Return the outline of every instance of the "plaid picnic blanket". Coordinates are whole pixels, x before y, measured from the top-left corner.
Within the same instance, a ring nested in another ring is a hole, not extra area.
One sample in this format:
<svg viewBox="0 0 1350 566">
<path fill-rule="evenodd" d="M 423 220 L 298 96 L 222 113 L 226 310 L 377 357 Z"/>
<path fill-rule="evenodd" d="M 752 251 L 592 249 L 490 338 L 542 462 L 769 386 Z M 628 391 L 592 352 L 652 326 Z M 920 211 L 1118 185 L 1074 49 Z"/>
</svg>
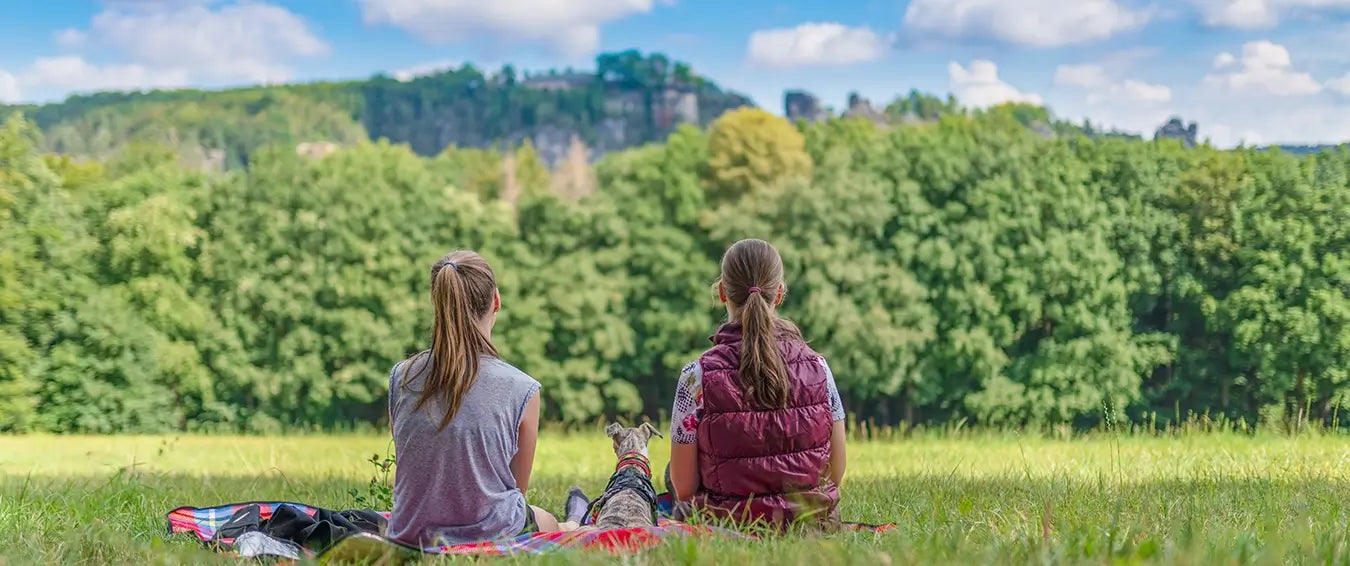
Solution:
<svg viewBox="0 0 1350 566">
<path fill-rule="evenodd" d="M 525 534 L 504 540 L 425 547 L 417 549 L 374 535 L 356 537 L 352 544 L 382 544 L 415 552 L 419 550 L 424 553 L 468 555 L 507 555 L 541 553 L 562 549 L 598 549 L 618 553 L 635 553 L 649 548 L 670 537 L 712 535 L 746 539 L 756 538 L 749 535 L 717 527 L 680 523 L 661 517 L 657 526 L 623 529 L 599 530 L 563 533 L 559 532 Z M 312 517 L 320 511 L 317 507 L 291 502 L 247 502 L 204 508 L 180 507 L 169 512 L 166 517 L 169 534 L 191 534 L 204 543 L 212 543 L 228 547 L 234 543 L 234 539 L 215 539 L 216 531 L 241 509 L 251 505 L 258 505 L 263 519 L 269 518 L 281 506 L 290 506 Z M 325 554 L 343 550 L 345 539 L 324 552 Z M 309 551 L 300 547 L 300 552 L 310 557 L 315 556 Z M 387 518 L 387 511 L 379 513 Z"/>
</svg>

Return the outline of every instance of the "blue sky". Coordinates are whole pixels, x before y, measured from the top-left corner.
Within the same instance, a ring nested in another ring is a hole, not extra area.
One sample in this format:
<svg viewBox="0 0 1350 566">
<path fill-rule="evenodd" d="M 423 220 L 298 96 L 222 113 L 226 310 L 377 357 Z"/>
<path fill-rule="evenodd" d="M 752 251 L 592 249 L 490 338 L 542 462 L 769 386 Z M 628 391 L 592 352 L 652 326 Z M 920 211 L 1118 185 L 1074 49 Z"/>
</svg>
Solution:
<svg viewBox="0 0 1350 566">
<path fill-rule="evenodd" d="M 591 66 L 595 53 L 633 48 L 664 52 L 724 86 L 748 94 L 767 110 L 782 112 L 782 90 L 802 87 L 838 107 L 853 90 L 881 105 L 912 88 L 938 94 L 954 93 L 967 105 L 982 106 L 1008 100 L 1041 101 L 1060 115 L 1147 134 L 1173 113 L 1200 123 L 1201 133 L 1220 145 L 1350 141 L 1350 0 L 612 0 L 45 0 L 9 3 L 0 15 L 0 101 L 54 101 L 76 91 L 190 86 L 217 87 L 268 82 L 365 77 L 378 72 L 407 75 L 467 61 L 494 68 L 509 62 L 522 69 Z"/>
</svg>

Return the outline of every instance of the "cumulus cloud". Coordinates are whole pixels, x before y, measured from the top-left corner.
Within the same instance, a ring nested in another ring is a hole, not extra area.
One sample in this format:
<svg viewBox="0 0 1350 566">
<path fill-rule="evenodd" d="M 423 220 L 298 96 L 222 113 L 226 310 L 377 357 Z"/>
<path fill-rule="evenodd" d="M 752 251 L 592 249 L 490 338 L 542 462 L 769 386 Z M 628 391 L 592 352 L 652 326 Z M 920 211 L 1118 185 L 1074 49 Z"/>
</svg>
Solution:
<svg viewBox="0 0 1350 566">
<path fill-rule="evenodd" d="M 1199 13 L 1202 21 L 1206 26 L 1245 29 L 1271 28 L 1279 24 L 1282 19 L 1291 15 L 1350 10 L 1350 0 L 1190 0 Z"/>
<path fill-rule="evenodd" d="M 654 0 L 572 0 L 565 2 L 553 0 L 358 0 L 367 25 L 388 24 L 405 30 L 431 43 L 450 43 L 477 37 L 489 37 L 512 42 L 541 42 L 572 56 L 592 54 L 599 48 L 600 25 L 636 14 L 650 12 L 655 4 Z"/>
<path fill-rule="evenodd" d="M 61 47 L 73 49 L 83 47 L 86 43 L 87 39 L 87 35 L 79 30 L 72 28 L 68 28 L 55 34 L 55 40 Z"/>
<path fill-rule="evenodd" d="M 195 2 L 178 3 L 170 2 L 157 3 L 141 2 L 148 5 L 139 9 L 109 8 L 94 17 L 87 34 L 91 44 L 107 47 L 124 53 L 134 62 L 154 69 L 191 70 L 194 75 L 225 80 L 243 80 L 255 82 L 274 82 L 288 80 L 292 74 L 288 64 L 296 59 L 327 54 L 329 47 L 312 32 L 304 19 L 284 8 L 263 2 L 240 2 L 216 6 Z"/>
<path fill-rule="evenodd" d="M 3 70 L 0 70 L 0 103 L 16 103 L 22 100 L 21 92 L 17 78 L 13 75 Z"/>
<path fill-rule="evenodd" d="M 1350 139 L 1350 123 L 1344 119 L 1350 109 L 1343 104 L 1312 98 L 1271 113 L 1267 103 L 1257 100 L 1223 100 L 1222 106 L 1215 104 L 1198 104 L 1193 112 L 1188 114 L 1200 124 L 1203 135 L 1210 138 L 1218 147 L 1231 147 L 1244 143 L 1248 145 L 1295 143 L 1301 144 L 1344 143 Z"/>
<path fill-rule="evenodd" d="M 406 82 L 418 77 L 433 74 L 444 71 L 461 67 L 464 63 L 463 61 L 449 60 L 445 60 L 419 64 L 410 67 L 393 71 L 392 76 L 399 81 Z"/>
<path fill-rule="evenodd" d="M 327 54 L 329 46 L 316 36 L 304 19 L 286 9 L 260 0 L 104 0 L 104 10 L 94 15 L 86 29 L 68 28 L 54 34 L 55 43 L 75 54 L 39 58 L 16 76 L 21 86 L 50 91 L 132 90 L 200 85 L 209 86 L 242 82 L 255 83 L 283 82 L 292 78 L 291 65 L 301 59 Z M 116 59 L 116 64 L 97 64 L 83 56 L 83 52 Z"/>
<path fill-rule="evenodd" d="M 747 51 L 749 60 L 752 64 L 773 68 L 780 68 L 855 64 L 878 60 L 884 56 L 889 47 L 889 41 L 867 27 L 852 28 L 838 23 L 825 22 L 821 23 L 813 22 L 790 28 L 771 29 L 756 31 L 750 35 Z"/>
<path fill-rule="evenodd" d="M 1039 95 L 1024 93 L 1000 79 L 996 63 L 986 60 L 973 60 L 967 68 L 953 61 L 948 65 L 950 90 L 962 104 L 970 107 L 983 108 L 1006 102 L 1022 102 L 1041 105 L 1042 99 Z"/>
<path fill-rule="evenodd" d="M 1099 65 L 1085 64 L 1083 65 L 1061 65 L 1057 67 L 1054 77 L 1054 84 L 1061 86 L 1096 88 L 1106 85 L 1109 81 L 1104 68 Z"/>
<path fill-rule="evenodd" d="M 1172 97 L 1171 89 L 1165 85 L 1149 83 L 1130 79 L 1121 80 L 1114 78 L 1103 66 L 1095 64 L 1084 64 L 1080 65 L 1061 65 L 1057 67 L 1054 77 L 1054 83 L 1058 86 L 1074 87 L 1089 90 L 1089 102 L 1112 101 L 1117 102 L 1126 101 L 1130 102 L 1163 103 L 1170 102 Z"/>
<path fill-rule="evenodd" d="M 186 71 L 161 71 L 134 64 L 126 65 L 96 66 L 77 56 L 39 57 L 22 75 L 23 84 L 53 87 L 77 91 L 118 90 L 130 90 L 152 88 L 173 88 L 186 86 L 189 82 Z"/>
<path fill-rule="evenodd" d="M 1058 66 L 1054 76 L 1054 85 L 1067 88 L 1059 92 L 1052 106 L 1070 116 L 1087 116 L 1094 123 L 1109 129 L 1121 129 L 1134 132 L 1150 133 L 1172 113 L 1173 91 L 1168 86 L 1122 77 L 1123 71 L 1131 66 L 1136 57 L 1108 57 L 1098 63 Z"/>
<path fill-rule="evenodd" d="M 1130 100 L 1149 103 L 1166 103 L 1172 101 L 1172 92 L 1170 88 L 1163 85 L 1131 80 L 1126 80 L 1118 86 L 1118 92 Z"/>
<path fill-rule="evenodd" d="M 1115 0 L 1020 0 L 1016 2 L 1004 0 L 911 0 L 904 15 L 905 26 L 913 32 L 956 38 L 970 37 L 994 39 L 1010 43 L 1041 47 L 1051 47 L 1100 41 L 1121 33 L 1142 28 L 1152 18 L 1151 10 L 1130 8 Z"/>
<path fill-rule="evenodd" d="M 1236 62 L 1238 67 L 1230 71 L 1206 75 L 1204 82 L 1227 90 L 1281 96 L 1298 96 L 1316 94 L 1322 90 L 1322 86 L 1308 73 L 1295 70 L 1289 52 L 1284 46 L 1265 40 L 1244 43 L 1241 57 Z M 1221 54 L 1216 60 L 1216 65 L 1229 60 Z M 1225 68 L 1233 67 L 1229 63 Z"/>
<path fill-rule="evenodd" d="M 1334 92 L 1344 96 L 1350 97 L 1350 74 L 1345 75 L 1345 76 L 1329 80 L 1325 85 Z"/>
<path fill-rule="evenodd" d="M 1221 147 L 1230 147 L 1242 143 L 1250 145 L 1290 143 L 1343 143 L 1350 139 L 1350 101 L 1344 95 L 1350 96 L 1350 76 L 1320 79 L 1300 69 L 1286 47 L 1267 41 L 1254 41 L 1245 44 L 1238 56 L 1215 58 L 1217 70 L 1204 79 L 1204 88 L 1187 91 L 1183 115 L 1198 122 L 1204 134 Z"/>
</svg>

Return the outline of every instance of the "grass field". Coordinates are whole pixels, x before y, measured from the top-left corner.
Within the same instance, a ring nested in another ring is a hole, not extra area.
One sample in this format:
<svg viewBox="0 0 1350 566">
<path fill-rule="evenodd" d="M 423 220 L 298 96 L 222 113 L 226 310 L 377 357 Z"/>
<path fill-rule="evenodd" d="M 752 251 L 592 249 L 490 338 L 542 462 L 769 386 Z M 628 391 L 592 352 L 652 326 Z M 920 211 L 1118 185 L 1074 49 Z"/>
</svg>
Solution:
<svg viewBox="0 0 1350 566">
<path fill-rule="evenodd" d="M 939 435 L 852 444 L 842 512 L 846 520 L 898 523 L 900 529 L 882 535 L 852 534 L 810 538 L 786 537 L 760 542 L 715 540 L 677 541 L 623 561 L 628 564 L 1027 564 L 1267 564 L 1350 563 L 1350 514 L 1344 500 L 1350 495 L 1350 439 L 1339 437 L 1251 437 L 1221 434 L 1191 434 L 1173 438 L 1109 436 L 1063 441 L 1025 435 Z M 0 564 L 44 563 L 135 564 L 231 562 L 230 558 L 205 551 L 194 541 L 167 537 L 163 515 L 177 505 L 205 506 L 247 500 L 284 499 L 337 509 L 355 505 L 348 489 L 365 487 L 375 471 L 369 456 L 388 452 L 388 439 L 373 436 L 218 437 L 25 437 L 0 437 Z M 579 483 L 593 494 L 601 489 L 614 463 L 607 439 L 599 435 L 550 435 L 542 437 L 529 498 L 556 511 L 569 484 Z M 612 563 L 608 554 L 569 552 L 518 560 L 531 563 Z M 669 447 L 655 445 L 653 463 L 663 467 Z"/>
</svg>

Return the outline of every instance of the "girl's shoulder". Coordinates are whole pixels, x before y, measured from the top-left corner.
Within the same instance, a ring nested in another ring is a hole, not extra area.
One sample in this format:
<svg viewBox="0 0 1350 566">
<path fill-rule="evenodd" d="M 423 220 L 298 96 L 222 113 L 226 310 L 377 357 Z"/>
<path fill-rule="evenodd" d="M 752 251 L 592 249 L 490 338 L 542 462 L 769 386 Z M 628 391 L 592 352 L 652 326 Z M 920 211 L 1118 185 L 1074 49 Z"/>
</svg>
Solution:
<svg viewBox="0 0 1350 566">
<path fill-rule="evenodd" d="M 414 377 L 425 371 L 430 358 L 429 352 L 424 351 L 394 363 L 391 369 L 389 377 L 391 390 L 397 386 L 405 382 L 408 377 Z"/>
<path fill-rule="evenodd" d="M 495 378 L 506 380 L 512 383 L 525 388 L 538 388 L 540 385 L 538 381 L 523 371 L 506 361 L 496 357 L 484 356 L 480 361 L 479 376 L 490 375 Z"/>
</svg>

